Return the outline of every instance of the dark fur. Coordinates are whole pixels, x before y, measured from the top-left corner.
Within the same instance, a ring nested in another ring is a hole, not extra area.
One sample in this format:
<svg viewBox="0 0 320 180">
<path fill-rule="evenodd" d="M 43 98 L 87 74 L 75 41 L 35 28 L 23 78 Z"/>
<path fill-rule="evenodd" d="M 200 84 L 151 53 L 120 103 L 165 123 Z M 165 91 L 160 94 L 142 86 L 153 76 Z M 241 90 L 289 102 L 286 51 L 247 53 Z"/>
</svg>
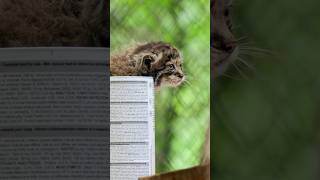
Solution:
<svg viewBox="0 0 320 180">
<path fill-rule="evenodd" d="M 0 0 L 0 47 L 42 46 L 109 46 L 109 34 L 108 11 L 109 2 L 102 0 Z"/>
</svg>

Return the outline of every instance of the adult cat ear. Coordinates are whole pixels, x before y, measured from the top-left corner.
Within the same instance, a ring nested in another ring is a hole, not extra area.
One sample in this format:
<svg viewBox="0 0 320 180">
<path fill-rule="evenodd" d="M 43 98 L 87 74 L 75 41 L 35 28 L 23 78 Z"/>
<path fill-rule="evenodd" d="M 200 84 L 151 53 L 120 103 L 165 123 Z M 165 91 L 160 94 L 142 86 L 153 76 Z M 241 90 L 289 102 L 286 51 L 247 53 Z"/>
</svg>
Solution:
<svg viewBox="0 0 320 180">
<path fill-rule="evenodd" d="M 143 57 L 143 63 L 145 67 L 146 67 L 148 71 L 151 70 L 151 64 L 155 61 L 153 57 L 149 55 L 147 55 Z"/>
</svg>

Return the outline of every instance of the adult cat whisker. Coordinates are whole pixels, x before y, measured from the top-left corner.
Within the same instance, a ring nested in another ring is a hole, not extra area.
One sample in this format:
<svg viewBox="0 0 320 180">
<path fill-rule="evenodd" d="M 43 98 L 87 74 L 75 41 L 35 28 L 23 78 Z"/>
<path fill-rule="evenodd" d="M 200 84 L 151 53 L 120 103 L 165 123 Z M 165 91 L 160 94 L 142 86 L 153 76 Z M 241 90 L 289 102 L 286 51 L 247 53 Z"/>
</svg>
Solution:
<svg viewBox="0 0 320 180">
<path fill-rule="evenodd" d="M 239 54 L 244 56 L 251 57 L 257 57 L 268 56 L 271 55 L 264 52 L 255 51 L 249 50 L 240 49 L 239 52 Z"/>
<path fill-rule="evenodd" d="M 232 26 L 231 30 L 234 31 L 241 28 L 241 25 L 237 25 L 235 26 L 236 25 Z"/>
<path fill-rule="evenodd" d="M 275 54 L 271 51 L 259 48 L 257 48 L 246 46 L 240 46 L 239 49 L 239 54 L 243 55 L 252 56 L 250 57 L 254 56 L 258 56 L 256 55 L 263 56 L 261 55 L 266 56 L 273 55 Z"/>
<path fill-rule="evenodd" d="M 238 44 L 241 48 L 241 46 L 247 46 L 251 44 L 248 42 L 239 42 L 238 40 Z"/>
<path fill-rule="evenodd" d="M 222 73 L 221 76 L 223 76 L 229 78 L 233 80 L 240 80 L 240 79 L 226 73 Z"/>
<path fill-rule="evenodd" d="M 240 46 L 240 50 L 247 50 L 255 52 L 260 52 L 268 54 L 273 54 L 273 52 L 269 50 L 261 48 L 254 47 L 248 46 Z"/>
<path fill-rule="evenodd" d="M 237 60 L 253 71 L 255 72 L 256 68 L 255 70 L 255 67 L 246 62 L 243 58 L 239 57 L 237 57 Z"/>
<path fill-rule="evenodd" d="M 256 55 L 265 55 L 265 53 L 261 52 L 257 52 L 253 51 L 240 49 L 239 51 L 239 55 L 243 55 L 251 57 L 256 57 Z"/>
<path fill-rule="evenodd" d="M 250 50 L 260 52 L 271 53 L 271 51 L 265 49 L 252 47 L 247 46 L 243 46 L 241 47 L 240 48 L 240 49 L 245 50 Z"/>
<path fill-rule="evenodd" d="M 247 75 L 240 69 L 236 63 L 232 62 L 232 64 L 237 70 L 240 74 L 241 76 L 247 80 L 249 79 Z"/>
<path fill-rule="evenodd" d="M 246 36 L 242 36 L 244 37 L 241 37 L 237 39 L 236 38 L 236 42 L 237 42 L 241 45 L 242 44 L 241 41 L 243 40 L 247 40 L 249 38 Z M 243 43 L 246 44 L 250 44 L 248 43 Z"/>
</svg>

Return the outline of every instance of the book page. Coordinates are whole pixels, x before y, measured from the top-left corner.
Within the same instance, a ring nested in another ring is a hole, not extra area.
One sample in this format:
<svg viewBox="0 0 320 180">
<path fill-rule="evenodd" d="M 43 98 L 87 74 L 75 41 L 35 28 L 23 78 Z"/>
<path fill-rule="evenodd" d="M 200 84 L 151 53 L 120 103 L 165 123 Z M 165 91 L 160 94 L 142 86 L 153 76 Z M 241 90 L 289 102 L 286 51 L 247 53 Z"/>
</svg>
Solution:
<svg viewBox="0 0 320 180">
<path fill-rule="evenodd" d="M 104 48 L 2 48 L 0 52 L 0 179 L 13 180 L 53 180 L 100 180 L 110 179 L 108 166 L 109 160 L 109 97 L 107 65 L 108 49 Z"/>
<path fill-rule="evenodd" d="M 154 115 L 154 86 L 152 77 L 135 77 L 131 76 L 125 77 L 118 77 L 114 76 L 110 78 L 110 149 L 111 153 L 110 166 L 111 169 L 110 174 L 112 180 L 136 180 L 140 177 L 155 174 L 155 148 Z"/>
</svg>

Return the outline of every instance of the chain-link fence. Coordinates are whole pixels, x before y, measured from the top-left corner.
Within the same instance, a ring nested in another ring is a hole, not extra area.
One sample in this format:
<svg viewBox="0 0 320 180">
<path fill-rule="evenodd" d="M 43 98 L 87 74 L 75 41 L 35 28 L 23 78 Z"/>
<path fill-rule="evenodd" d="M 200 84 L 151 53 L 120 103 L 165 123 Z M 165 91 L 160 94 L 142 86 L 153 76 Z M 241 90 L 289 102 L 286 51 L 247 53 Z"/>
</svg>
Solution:
<svg viewBox="0 0 320 180">
<path fill-rule="evenodd" d="M 187 79 L 183 85 L 177 88 L 162 89 L 156 96 L 156 172 L 164 172 L 189 167 L 199 164 L 202 152 L 202 145 L 205 139 L 206 131 L 208 127 L 209 113 L 210 61 L 210 31 L 209 0 L 200 0 L 196 1 L 166 0 L 112 0 L 110 9 L 111 37 L 111 52 L 118 50 L 136 42 L 163 41 L 168 42 L 180 49 L 183 55 L 184 62 L 183 66 Z"/>
</svg>

